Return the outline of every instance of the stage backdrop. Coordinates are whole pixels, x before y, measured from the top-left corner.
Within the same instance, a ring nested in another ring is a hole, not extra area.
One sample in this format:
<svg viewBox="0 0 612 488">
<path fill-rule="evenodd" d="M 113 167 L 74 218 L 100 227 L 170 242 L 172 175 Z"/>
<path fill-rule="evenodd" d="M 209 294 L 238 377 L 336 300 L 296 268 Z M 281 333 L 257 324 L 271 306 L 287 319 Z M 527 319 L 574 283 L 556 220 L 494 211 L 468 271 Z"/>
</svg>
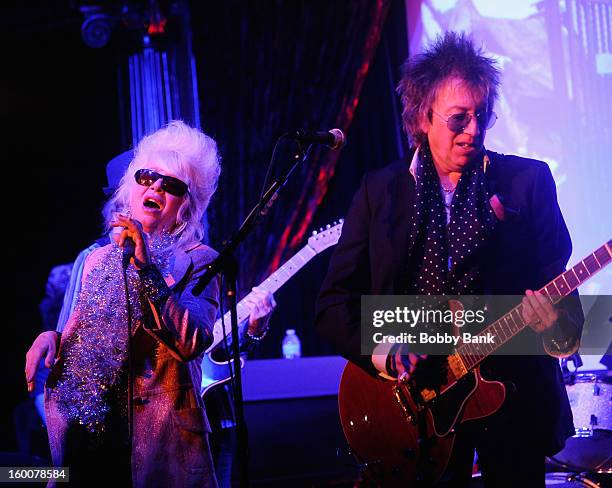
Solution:
<svg viewBox="0 0 612 488">
<path fill-rule="evenodd" d="M 258 199 L 276 139 L 285 132 L 298 129 L 327 130 L 335 126 L 345 131 L 349 143 L 339 152 L 320 146 L 314 148 L 306 164 L 297 169 L 267 217 L 240 249 L 240 297 L 304 245 L 311 231 L 344 215 L 364 173 L 402 157 L 403 138 L 399 128 L 399 103 L 395 92 L 400 66 L 406 54 L 405 15 L 403 2 L 386 0 L 359 0 L 348 2 L 330 2 L 326 0 L 305 0 L 256 3 L 240 0 L 192 3 L 193 44 L 197 65 L 202 128 L 217 140 L 223 158 L 221 180 L 209 211 L 210 236 L 213 247 L 220 249 L 223 240 L 232 234 Z M 302 340 L 303 355 L 330 354 L 329 347 L 314 330 L 314 302 L 327 268 L 329 250 L 311 261 L 275 295 L 279 306 L 271 319 L 271 331 L 256 352 L 258 357 L 279 357 L 285 329 L 294 328 Z M 292 144 L 285 144 L 279 149 L 276 173 L 290 163 Z"/>
<path fill-rule="evenodd" d="M 612 236 L 611 196 L 612 170 L 610 155 L 612 148 L 612 36 L 611 28 L 612 6 L 611 0 L 515 0 L 511 1 L 469 0 L 406 0 L 409 52 L 415 53 L 442 31 L 453 30 L 471 33 L 478 44 L 496 57 L 503 71 L 501 96 L 496 111 L 500 118 L 487 135 L 487 147 L 496 151 L 544 160 L 549 164 L 556 182 L 560 204 L 572 237 L 574 250 L 569 264 L 576 263 Z M 612 267 L 608 268 L 580 288 L 582 294 L 612 294 Z"/>
</svg>

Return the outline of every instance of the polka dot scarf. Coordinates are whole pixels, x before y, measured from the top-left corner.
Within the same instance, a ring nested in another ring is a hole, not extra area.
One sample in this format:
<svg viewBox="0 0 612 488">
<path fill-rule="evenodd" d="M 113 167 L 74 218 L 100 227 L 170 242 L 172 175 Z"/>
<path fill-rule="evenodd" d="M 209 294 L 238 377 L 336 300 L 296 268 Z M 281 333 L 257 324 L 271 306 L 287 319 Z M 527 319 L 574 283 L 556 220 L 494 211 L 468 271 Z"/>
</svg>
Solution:
<svg viewBox="0 0 612 488">
<path fill-rule="evenodd" d="M 485 247 L 496 220 L 489 203 L 489 197 L 485 186 L 484 161 L 473 165 L 462 173 L 450 205 L 450 219 L 447 225 L 447 215 L 438 177 L 428 143 L 420 147 L 416 175 L 416 213 L 412 230 L 411 241 L 415 243 L 410 261 L 409 282 L 408 293 L 420 295 L 437 295 L 441 294 L 456 295 L 479 294 L 483 292 L 481 280 L 481 265 L 483 261 Z"/>
</svg>

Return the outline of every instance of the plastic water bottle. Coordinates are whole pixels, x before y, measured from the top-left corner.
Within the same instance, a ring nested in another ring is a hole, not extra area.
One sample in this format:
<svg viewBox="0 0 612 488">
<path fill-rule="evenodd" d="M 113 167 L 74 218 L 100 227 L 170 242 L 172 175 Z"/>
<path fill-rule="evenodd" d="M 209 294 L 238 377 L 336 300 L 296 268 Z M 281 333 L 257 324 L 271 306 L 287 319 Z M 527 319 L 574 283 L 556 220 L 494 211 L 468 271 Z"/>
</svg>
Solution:
<svg viewBox="0 0 612 488">
<path fill-rule="evenodd" d="M 301 344 L 299 339 L 294 329 L 288 329 L 284 338 L 282 342 L 282 349 L 283 357 L 287 359 L 301 358 Z"/>
</svg>

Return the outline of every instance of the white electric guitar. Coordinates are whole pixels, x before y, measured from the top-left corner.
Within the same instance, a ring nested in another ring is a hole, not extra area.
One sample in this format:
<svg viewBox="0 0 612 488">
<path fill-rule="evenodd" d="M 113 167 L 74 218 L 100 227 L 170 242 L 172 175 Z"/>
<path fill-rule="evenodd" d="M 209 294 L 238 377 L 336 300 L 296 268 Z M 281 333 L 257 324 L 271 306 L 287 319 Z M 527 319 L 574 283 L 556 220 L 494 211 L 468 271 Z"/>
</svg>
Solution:
<svg viewBox="0 0 612 488">
<path fill-rule="evenodd" d="M 318 232 L 314 231 L 312 236 L 308 240 L 308 244 L 304 247 L 259 285 L 258 287 L 273 293 L 282 286 L 306 264 L 319 253 L 336 244 L 341 234 L 343 223 L 343 218 L 337 224 L 328 226 Z M 213 329 L 213 343 L 207 350 L 202 361 L 202 376 L 201 395 L 204 396 L 212 387 L 230 380 L 234 360 L 218 362 L 212 358 L 212 354 L 224 341 L 224 337 L 231 337 L 231 317 L 229 311 L 224 314 L 223 320 L 219 319 L 215 322 Z M 250 312 L 244 297 L 237 305 L 238 324 L 248 319 Z M 244 362 L 242 358 L 240 367 L 244 367 Z"/>
</svg>

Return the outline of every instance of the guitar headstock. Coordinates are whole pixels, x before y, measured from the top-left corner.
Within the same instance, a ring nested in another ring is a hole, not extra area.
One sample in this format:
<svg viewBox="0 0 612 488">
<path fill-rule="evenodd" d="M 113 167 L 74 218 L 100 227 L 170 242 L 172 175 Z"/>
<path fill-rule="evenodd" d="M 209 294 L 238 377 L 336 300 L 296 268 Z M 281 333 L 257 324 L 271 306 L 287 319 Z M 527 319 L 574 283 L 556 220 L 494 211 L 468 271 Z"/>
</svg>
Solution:
<svg viewBox="0 0 612 488">
<path fill-rule="evenodd" d="M 319 229 L 319 231 L 313 231 L 312 235 L 308 240 L 308 245 L 318 253 L 336 244 L 340 237 L 344 220 L 345 219 L 339 219 L 338 221 Z"/>
</svg>

